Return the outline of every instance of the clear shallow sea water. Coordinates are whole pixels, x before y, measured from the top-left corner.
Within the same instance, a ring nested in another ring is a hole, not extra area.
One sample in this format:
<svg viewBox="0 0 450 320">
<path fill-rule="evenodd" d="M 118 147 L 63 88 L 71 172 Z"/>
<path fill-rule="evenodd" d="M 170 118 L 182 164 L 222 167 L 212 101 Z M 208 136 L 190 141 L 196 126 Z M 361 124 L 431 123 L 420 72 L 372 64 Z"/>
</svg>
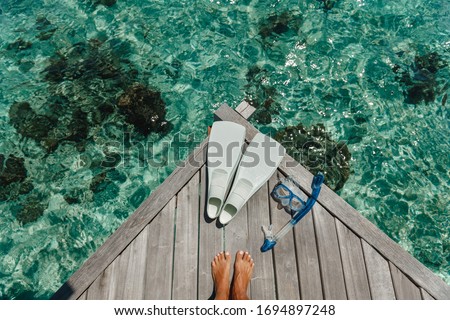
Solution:
<svg viewBox="0 0 450 320">
<path fill-rule="evenodd" d="M 447 1 L 387 1 L 339 0 L 328 12 L 321 1 L 120 1 L 109 7 L 86 0 L 0 0 L 0 154 L 23 158 L 28 180 L 34 187 L 32 191 L 0 202 L 0 298 L 48 298 L 176 167 L 176 161 L 163 142 L 172 141 L 180 134 L 188 142 L 183 157 L 206 135 L 206 126 L 212 122 L 212 113 L 223 101 L 234 107 L 245 97 L 256 97 L 262 105 L 269 97 L 274 101 L 267 111 L 272 121 L 251 120 L 261 131 L 271 133 L 291 125 L 311 126 L 322 123 L 334 140 L 345 141 L 351 154 L 351 174 L 339 194 L 418 259 L 450 284 L 450 217 L 449 106 L 447 101 L 450 55 L 450 9 Z M 86 136 L 81 142 L 65 141 L 49 152 L 33 139 L 21 136 L 10 122 L 9 111 L 14 102 L 27 101 L 36 113 L 47 114 L 52 96 L 65 97 L 59 122 L 63 124 L 76 104 L 91 116 L 101 102 L 118 100 L 124 89 L 114 81 L 95 73 L 85 81 L 71 78 L 56 82 L 46 79 L 46 70 L 58 52 L 72 62 L 97 55 L 119 68 L 123 77 L 133 73 L 133 80 L 160 91 L 166 106 L 166 119 L 171 123 L 169 132 L 140 135 L 115 112 L 96 123 L 90 118 Z M 124 131 L 130 131 L 133 143 L 150 143 L 161 166 L 150 168 L 137 147 L 129 147 L 126 166 L 122 161 L 113 169 L 98 165 L 111 152 L 122 153 Z M 17 217 L 30 195 L 46 210 L 34 221 L 22 224 Z M 417 72 L 417 58 L 436 53 L 443 62 L 435 73 Z M 417 84 L 427 86 L 429 102 L 407 100 L 408 91 L 413 85 L 400 77 L 405 73 Z M 287 23 L 273 23 L 276 14 Z M 97 51 L 89 49 L 89 42 L 101 47 Z"/>
</svg>

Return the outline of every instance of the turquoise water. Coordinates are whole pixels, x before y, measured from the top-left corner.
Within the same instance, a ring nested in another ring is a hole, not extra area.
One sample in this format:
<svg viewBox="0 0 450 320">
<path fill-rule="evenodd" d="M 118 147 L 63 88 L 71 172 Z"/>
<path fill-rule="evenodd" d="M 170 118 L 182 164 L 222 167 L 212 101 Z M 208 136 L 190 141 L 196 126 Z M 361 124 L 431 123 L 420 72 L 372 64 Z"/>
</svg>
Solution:
<svg viewBox="0 0 450 320">
<path fill-rule="evenodd" d="M 450 44 L 448 37 L 450 8 L 447 1 L 370 1 L 336 0 L 328 10 L 321 1 L 117 1 L 112 7 L 89 0 L 0 0 L 0 69 L 0 159 L 2 163 L 0 202 L 0 299 L 48 298 L 165 178 L 199 141 L 206 136 L 206 126 L 212 122 L 212 113 L 223 101 L 235 107 L 245 96 L 259 108 L 252 123 L 265 133 L 273 133 L 288 126 L 323 126 L 334 141 L 344 141 L 351 155 L 348 178 L 337 192 L 414 256 L 450 283 L 449 194 L 450 188 L 448 91 Z M 166 104 L 157 128 L 144 135 L 116 108 L 134 82 L 152 89 L 151 97 Z M 177 140 L 181 135 L 185 147 L 178 156 L 166 144 Z M 151 152 L 141 152 L 144 145 L 151 146 Z M 160 164 L 150 166 L 149 158 Z"/>
</svg>

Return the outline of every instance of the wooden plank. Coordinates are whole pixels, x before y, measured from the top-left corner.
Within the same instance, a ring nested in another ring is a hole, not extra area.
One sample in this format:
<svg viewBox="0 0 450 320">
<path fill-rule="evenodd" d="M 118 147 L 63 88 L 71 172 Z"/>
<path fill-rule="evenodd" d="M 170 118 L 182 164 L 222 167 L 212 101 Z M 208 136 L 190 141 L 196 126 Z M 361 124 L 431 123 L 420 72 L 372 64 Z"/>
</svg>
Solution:
<svg viewBox="0 0 450 320">
<path fill-rule="evenodd" d="M 369 244 L 365 241 L 361 239 L 365 260 L 369 282 L 372 299 L 377 300 L 389 300 L 396 299 L 392 281 L 388 262 Z"/>
<path fill-rule="evenodd" d="M 86 300 L 87 298 L 87 291 L 86 291 L 76 300 Z"/>
<path fill-rule="evenodd" d="M 281 239 L 280 239 L 273 249 L 275 268 L 275 274 L 277 295 L 277 299 L 284 300 L 300 300 L 300 288 L 299 284 L 295 250 L 295 245 L 293 231 L 291 231 Z M 268 192 L 270 216 L 274 234 L 280 230 L 290 219 L 290 215 L 283 210 L 277 209 L 277 203 L 270 197 L 270 193 L 278 181 L 279 178 L 277 173 L 275 173 L 268 182 Z"/>
<path fill-rule="evenodd" d="M 116 259 L 105 269 L 89 287 L 87 291 L 87 300 L 105 300 L 114 299 L 114 294 L 116 290 L 116 282 L 112 275 L 116 272 L 115 269 L 119 266 L 118 259 Z"/>
<path fill-rule="evenodd" d="M 323 291 L 325 299 L 330 299 L 334 300 L 347 299 L 346 290 L 343 271 L 334 217 L 329 214 L 320 204 L 316 203 L 312 210 L 313 218 L 316 234 L 322 280 Z"/>
<path fill-rule="evenodd" d="M 333 213 L 338 219 L 358 236 L 377 249 L 385 257 L 392 262 L 404 273 L 413 279 L 416 283 L 434 296 L 439 299 L 450 299 L 450 287 L 441 279 L 408 253 L 379 229 L 330 189 L 326 186 L 323 186 L 318 201 L 324 208 Z M 279 168 L 286 175 L 291 176 L 301 184 L 304 192 L 310 195 L 312 191 L 310 187 L 313 175 L 290 156 L 287 153 Z M 216 117 L 223 120 L 235 122 L 245 126 L 246 130 L 246 139 L 251 140 L 258 130 L 233 110 L 224 103 L 215 113 Z"/>
<path fill-rule="evenodd" d="M 248 217 L 247 205 L 246 204 L 239 212 L 236 216 L 228 225 L 224 227 L 225 237 L 224 250 L 229 251 L 233 255 L 240 250 L 245 251 L 249 250 L 248 225 L 247 221 Z"/>
<path fill-rule="evenodd" d="M 243 117 L 246 119 L 247 119 L 254 113 L 255 109 L 255 108 L 250 105 L 247 101 L 243 100 L 236 108 L 236 112 L 237 112 Z"/>
<path fill-rule="evenodd" d="M 247 221 L 248 217 L 247 205 L 245 205 L 239 212 L 236 216 L 228 225 L 224 227 L 224 250 L 230 252 L 234 262 L 234 259 L 237 251 L 249 251 L 250 246 L 248 234 L 248 225 Z M 232 278 L 233 274 L 230 274 L 230 278 Z"/>
<path fill-rule="evenodd" d="M 299 272 L 300 292 L 302 300 L 319 300 L 323 299 L 322 282 L 320 272 L 320 266 L 317 248 L 316 237 L 313 221 L 313 213 L 309 213 L 294 227 L 294 235 L 296 246 L 297 265 Z"/>
<path fill-rule="evenodd" d="M 273 259 L 272 251 L 261 253 L 260 248 L 264 239 L 263 233 L 261 230 L 261 226 L 267 226 L 270 224 L 270 220 L 268 202 L 269 204 L 267 182 L 251 197 L 247 203 L 248 216 L 248 228 L 249 246 L 248 250 L 252 257 L 255 263 L 252 279 L 250 286 L 251 299 L 256 300 L 276 299 L 276 295 Z"/>
<path fill-rule="evenodd" d="M 206 161 L 206 152 L 207 138 L 189 155 L 187 160 L 181 165 L 175 169 L 172 173 L 140 206 L 105 242 L 70 278 L 53 296 L 52 299 L 77 299 L 99 275 L 147 225 L 161 210 L 168 203 L 175 193 L 179 190 L 197 173 L 199 169 Z"/>
<path fill-rule="evenodd" d="M 236 107 L 235 111 L 238 113 L 242 115 L 242 114 L 245 110 L 246 108 L 250 106 L 250 104 L 246 101 L 244 100 Z"/>
<path fill-rule="evenodd" d="M 421 296 L 422 296 L 422 300 L 435 300 L 429 293 L 422 288 L 420 288 Z"/>
<path fill-rule="evenodd" d="M 370 300 L 371 298 L 370 291 L 362 248 L 360 239 L 350 230 L 342 224 L 339 220 L 335 220 L 339 243 L 346 287 L 348 299 L 353 300 L 359 299 Z"/>
<path fill-rule="evenodd" d="M 147 255 L 149 254 L 147 244 L 148 232 L 148 228 L 144 228 L 140 234 L 133 240 L 129 246 L 130 250 L 128 260 L 126 263 L 126 269 L 125 274 L 120 274 L 120 277 L 124 279 L 124 288 L 122 296 L 117 296 L 116 299 L 127 300 L 141 300 L 144 298 L 146 263 Z"/>
<path fill-rule="evenodd" d="M 214 256 L 223 250 L 223 228 L 219 228 L 216 223 L 216 221 L 210 221 L 205 210 L 206 202 L 206 191 L 207 187 L 206 183 L 207 173 L 205 164 L 200 171 L 200 182 L 201 186 L 200 197 L 200 222 L 199 226 L 200 230 L 199 246 L 198 285 L 198 298 L 203 300 L 212 297 L 214 287 L 211 275 L 211 262 Z"/>
<path fill-rule="evenodd" d="M 407 277 L 393 264 L 389 261 L 389 265 L 395 292 L 396 298 L 399 300 L 422 300 L 420 289 Z"/>
<path fill-rule="evenodd" d="M 146 265 L 145 284 L 144 299 L 149 300 L 169 300 L 171 297 L 173 261 L 174 239 L 174 228 L 176 204 L 176 196 L 174 196 L 164 208 L 147 227 L 148 255 Z"/>
<path fill-rule="evenodd" d="M 177 206 L 175 236 L 174 267 L 172 291 L 172 299 L 181 300 L 179 299 L 192 300 L 197 299 L 198 259 L 198 235 L 199 217 L 199 173 L 197 172 L 183 189 L 181 189 L 177 196 Z"/>
<path fill-rule="evenodd" d="M 128 265 L 132 249 L 131 246 L 125 247 L 125 249 L 113 263 L 117 265 L 113 269 L 112 275 L 111 276 L 113 285 L 110 288 L 110 293 L 111 299 L 116 300 L 121 299 L 124 295 L 126 290 L 127 282 L 126 284 L 127 278 Z"/>
</svg>

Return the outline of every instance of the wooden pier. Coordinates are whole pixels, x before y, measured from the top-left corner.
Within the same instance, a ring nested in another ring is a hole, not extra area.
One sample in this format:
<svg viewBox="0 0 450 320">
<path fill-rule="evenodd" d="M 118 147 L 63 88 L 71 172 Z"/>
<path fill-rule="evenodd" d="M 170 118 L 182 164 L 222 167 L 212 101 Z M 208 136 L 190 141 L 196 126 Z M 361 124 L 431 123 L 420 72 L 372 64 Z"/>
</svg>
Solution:
<svg viewBox="0 0 450 320">
<path fill-rule="evenodd" d="M 310 194 L 313 175 L 287 155 L 274 176 L 255 194 L 232 222 L 225 227 L 218 227 L 215 221 L 209 221 L 205 212 L 205 187 L 207 138 L 190 155 L 183 165 L 176 169 L 107 240 L 61 288 L 54 294 L 53 299 L 207 299 L 212 296 L 213 290 L 210 267 L 211 259 L 220 251 L 227 250 L 233 255 L 238 250 L 248 250 L 256 263 L 250 287 L 250 299 L 450 299 L 450 287 L 441 279 L 409 254 L 330 189 L 324 186 L 317 202 L 311 212 L 269 252 L 261 253 L 260 248 L 264 238 L 260 226 L 272 223 L 276 231 L 289 220 L 289 216 L 275 204 L 269 195 L 279 176 L 291 176 L 301 184 L 306 194 Z M 252 107 L 243 102 L 234 110 L 223 104 L 215 113 L 216 118 L 243 124 L 247 130 L 246 141 L 250 141 L 257 131 L 246 119 L 253 111 Z"/>
</svg>

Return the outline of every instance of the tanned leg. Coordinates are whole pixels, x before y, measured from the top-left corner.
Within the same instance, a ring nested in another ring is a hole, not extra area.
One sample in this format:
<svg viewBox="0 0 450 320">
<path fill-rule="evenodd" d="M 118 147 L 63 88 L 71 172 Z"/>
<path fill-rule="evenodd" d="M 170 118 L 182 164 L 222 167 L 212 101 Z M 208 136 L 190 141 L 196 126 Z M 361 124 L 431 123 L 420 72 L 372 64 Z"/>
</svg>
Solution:
<svg viewBox="0 0 450 320">
<path fill-rule="evenodd" d="M 254 266 L 253 260 L 248 252 L 238 251 L 236 255 L 234 267 L 234 273 L 232 282 L 231 295 L 231 300 L 249 300 L 247 292 L 249 284 L 251 279 L 252 273 Z"/>
<path fill-rule="evenodd" d="M 230 292 L 230 282 L 229 284 L 230 275 L 231 257 L 229 252 L 221 252 L 215 256 L 211 264 L 211 268 L 215 291 L 215 300 L 228 300 Z"/>
</svg>

